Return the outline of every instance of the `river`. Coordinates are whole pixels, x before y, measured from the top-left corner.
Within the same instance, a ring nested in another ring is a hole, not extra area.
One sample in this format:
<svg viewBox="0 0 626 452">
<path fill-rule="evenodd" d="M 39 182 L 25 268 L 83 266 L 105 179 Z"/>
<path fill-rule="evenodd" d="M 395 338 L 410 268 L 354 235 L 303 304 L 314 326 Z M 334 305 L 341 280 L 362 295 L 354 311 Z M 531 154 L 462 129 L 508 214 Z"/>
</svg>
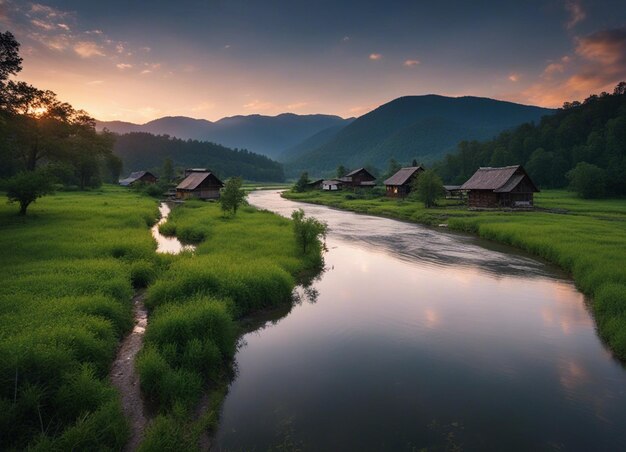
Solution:
<svg viewBox="0 0 626 452">
<path fill-rule="evenodd" d="M 585 298 L 561 270 L 511 248 L 466 235 L 432 229 L 418 225 L 288 201 L 268 190 L 251 193 L 249 203 L 287 216 L 298 207 L 329 224 L 325 271 L 308 289 L 298 288 L 300 301 L 286 316 L 270 321 L 257 330 L 242 337 L 236 357 L 236 374 L 225 400 L 213 449 L 218 450 L 422 450 L 626 450 L 626 372 L 599 339 Z"/>
</svg>

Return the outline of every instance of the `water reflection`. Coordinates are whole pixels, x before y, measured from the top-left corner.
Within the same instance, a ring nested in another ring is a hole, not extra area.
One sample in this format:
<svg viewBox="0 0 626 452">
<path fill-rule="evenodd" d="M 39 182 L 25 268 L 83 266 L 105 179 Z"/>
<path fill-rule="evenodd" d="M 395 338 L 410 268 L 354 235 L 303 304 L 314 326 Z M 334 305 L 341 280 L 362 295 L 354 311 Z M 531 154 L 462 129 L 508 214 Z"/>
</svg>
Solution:
<svg viewBox="0 0 626 452">
<path fill-rule="evenodd" d="M 167 221 L 167 219 L 171 211 L 171 209 L 167 203 L 161 202 L 159 208 L 161 218 L 151 229 L 152 236 L 154 237 L 157 242 L 157 252 L 161 253 L 178 254 L 184 251 L 192 251 L 196 249 L 193 245 L 184 245 L 175 237 L 166 237 L 159 232 L 159 226 Z"/>
<path fill-rule="evenodd" d="M 264 330 L 247 334 L 236 358 L 239 373 L 226 398 L 214 449 L 265 450 L 290 445 L 306 450 L 410 450 L 414 449 L 527 450 L 626 450 L 626 372 L 611 358 L 598 338 L 583 297 L 560 271 L 504 247 L 483 248 L 480 239 L 431 230 L 415 225 L 347 213 L 316 206 L 304 206 L 307 213 L 326 220 L 330 226 L 325 273 L 310 285 L 308 296 L 302 287 L 297 295 L 303 300 L 278 322 L 265 324 Z M 253 193 L 251 203 L 288 215 L 299 205 L 285 201 L 270 193 Z"/>
</svg>

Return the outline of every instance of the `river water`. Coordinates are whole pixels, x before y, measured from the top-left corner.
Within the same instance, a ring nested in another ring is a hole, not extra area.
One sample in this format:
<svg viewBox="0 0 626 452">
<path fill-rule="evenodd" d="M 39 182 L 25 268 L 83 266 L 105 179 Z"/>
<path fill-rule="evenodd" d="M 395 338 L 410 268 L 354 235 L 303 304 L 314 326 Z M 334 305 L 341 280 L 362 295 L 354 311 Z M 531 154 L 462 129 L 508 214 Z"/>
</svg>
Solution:
<svg viewBox="0 0 626 452">
<path fill-rule="evenodd" d="M 236 358 L 236 375 L 225 398 L 214 450 L 251 450 L 288 449 L 329 451 L 404 450 L 626 450 L 626 370 L 610 354 L 598 337 L 585 299 L 564 272 L 515 250 L 473 237 L 402 222 L 287 201 L 273 191 L 251 193 L 250 204 L 287 216 L 298 207 L 329 224 L 325 271 L 308 289 L 298 288 L 300 300 L 288 314 L 243 337 Z"/>
</svg>

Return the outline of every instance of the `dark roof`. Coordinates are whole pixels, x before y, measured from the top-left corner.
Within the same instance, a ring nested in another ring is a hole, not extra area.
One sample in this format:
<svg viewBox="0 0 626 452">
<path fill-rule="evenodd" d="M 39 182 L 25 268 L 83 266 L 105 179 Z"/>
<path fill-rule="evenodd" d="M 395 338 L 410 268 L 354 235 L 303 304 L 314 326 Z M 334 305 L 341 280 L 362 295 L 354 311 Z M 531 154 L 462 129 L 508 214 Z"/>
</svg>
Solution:
<svg viewBox="0 0 626 452">
<path fill-rule="evenodd" d="M 344 183 L 340 180 L 335 179 L 332 179 L 328 180 L 323 180 L 322 183 L 326 185 L 330 185 L 335 184 L 335 185 L 339 184 L 343 184 Z"/>
<path fill-rule="evenodd" d="M 344 177 L 350 177 L 360 172 L 361 171 L 368 171 L 364 168 L 359 168 L 357 169 L 352 171 L 345 175 Z M 368 173 L 369 175 L 369 172 Z"/>
<path fill-rule="evenodd" d="M 495 192 L 509 192 L 513 189 L 526 177 L 529 182 L 535 191 L 539 191 L 521 165 L 516 165 L 499 168 L 485 167 L 479 168 L 470 179 L 463 184 L 459 189 L 466 190 L 491 190 Z"/>
<path fill-rule="evenodd" d="M 306 184 L 308 185 L 315 185 L 319 184 L 323 182 L 323 179 L 316 179 L 318 180 L 311 181 Z"/>
<path fill-rule="evenodd" d="M 402 168 L 396 172 L 396 173 L 386 180 L 384 182 L 385 185 L 398 186 L 404 185 L 418 170 L 424 170 L 420 165 L 416 167 L 408 167 Z"/>
<path fill-rule="evenodd" d="M 134 172 L 131 172 L 131 173 L 127 178 L 119 180 L 119 184 L 123 186 L 127 186 L 140 179 L 146 174 L 150 175 L 154 177 L 150 172 L 146 171 L 138 171 Z"/>
<path fill-rule="evenodd" d="M 215 175 L 210 172 L 193 172 L 187 176 L 176 188 L 183 190 L 193 190 L 197 188 L 207 177 L 212 176 L 217 180 L 220 185 L 224 185 Z"/>
</svg>

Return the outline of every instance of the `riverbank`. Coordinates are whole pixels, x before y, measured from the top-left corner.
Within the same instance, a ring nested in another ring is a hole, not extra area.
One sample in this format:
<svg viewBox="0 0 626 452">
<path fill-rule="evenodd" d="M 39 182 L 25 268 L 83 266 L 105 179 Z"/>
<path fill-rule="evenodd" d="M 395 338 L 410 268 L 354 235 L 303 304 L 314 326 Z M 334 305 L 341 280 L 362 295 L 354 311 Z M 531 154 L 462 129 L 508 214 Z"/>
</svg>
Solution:
<svg viewBox="0 0 626 452">
<path fill-rule="evenodd" d="M 0 202 L 0 272 L 3 276 L 0 287 L 0 378 L 3 383 L 0 388 L 0 449 L 82 450 L 107 448 L 121 450 L 128 439 L 128 426 L 123 414 L 119 396 L 109 381 L 109 371 L 120 341 L 133 326 L 131 298 L 136 287 L 147 284 L 158 262 L 149 229 L 159 213 L 153 200 L 117 187 L 108 187 L 86 192 L 63 192 L 42 198 L 31 206 L 25 217 L 18 216 L 16 206 Z"/>
<path fill-rule="evenodd" d="M 384 197 L 357 194 L 350 192 L 329 192 L 313 191 L 301 193 L 284 192 L 282 196 L 292 200 L 319 204 L 366 214 L 398 219 L 434 226 L 444 224 L 452 230 L 474 233 L 482 237 L 521 248 L 558 265 L 571 274 L 579 289 L 593 300 L 593 309 L 599 333 L 617 357 L 626 361 L 626 269 L 626 203 L 622 200 L 582 200 L 565 191 L 548 190 L 537 194 L 535 200 L 537 210 L 526 212 L 489 211 L 480 212 L 470 211 L 452 201 L 444 201 L 441 207 L 426 209 L 418 201 L 389 199 Z"/>
<path fill-rule="evenodd" d="M 184 242 L 197 244 L 195 252 L 173 256 L 169 267 L 147 291 L 146 305 L 150 313 L 144 348 L 137 361 L 142 389 L 158 415 L 147 431 L 141 450 L 194 449 L 204 431 L 215 427 L 222 399 L 225 394 L 238 338 L 244 329 L 238 320 L 249 314 L 280 306 L 288 306 L 292 301 L 292 291 L 299 276 L 321 266 L 321 249 L 317 248 L 303 256 L 298 251 L 290 221 L 277 215 L 250 207 L 242 207 L 234 217 L 224 217 L 218 203 L 189 201 L 172 211 L 167 221 L 160 228 L 161 233 L 176 236 Z M 198 413 L 197 405 L 207 406 L 203 413 Z"/>
</svg>

